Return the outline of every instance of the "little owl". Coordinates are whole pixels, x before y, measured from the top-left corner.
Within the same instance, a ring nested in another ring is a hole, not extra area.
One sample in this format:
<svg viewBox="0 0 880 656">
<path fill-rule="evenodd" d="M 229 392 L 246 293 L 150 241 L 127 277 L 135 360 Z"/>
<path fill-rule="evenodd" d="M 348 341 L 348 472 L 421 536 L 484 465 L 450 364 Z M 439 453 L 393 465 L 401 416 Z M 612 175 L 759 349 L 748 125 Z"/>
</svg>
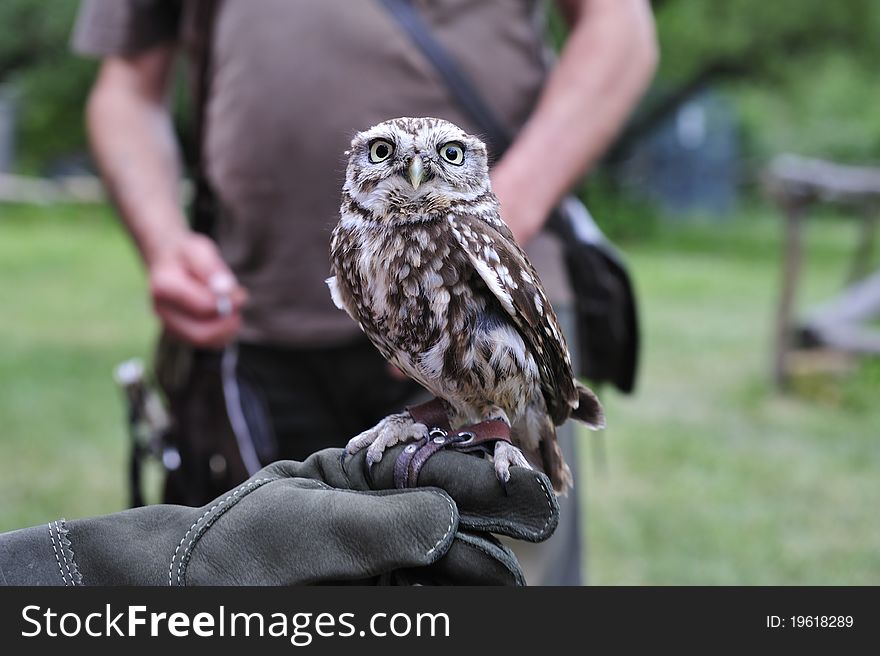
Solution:
<svg viewBox="0 0 880 656">
<path fill-rule="evenodd" d="M 495 470 L 503 482 L 509 479 L 509 466 L 537 466 L 548 474 L 557 492 L 567 490 L 573 480 L 556 441 L 555 427 L 572 417 L 595 429 L 605 425 L 601 406 L 593 393 L 574 378 L 566 341 L 537 274 L 502 218 L 490 185 L 485 144 L 449 122 L 433 118 L 400 118 L 386 121 L 356 135 L 352 141 L 341 204 L 341 218 L 332 235 L 331 250 L 332 277 L 327 280 L 335 304 L 353 318 L 385 358 L 445 402 L 453 426 L 491 420 L 507 422 L 514 445 L 499 440 L 494 447 Z M 424 437 L 427 428 L 404 413 L 392 415 L 348 443 L 349 454 L 368 446 L 368 463 L 380 460 L 383 450 L 399 442 Z"/>
</svg>

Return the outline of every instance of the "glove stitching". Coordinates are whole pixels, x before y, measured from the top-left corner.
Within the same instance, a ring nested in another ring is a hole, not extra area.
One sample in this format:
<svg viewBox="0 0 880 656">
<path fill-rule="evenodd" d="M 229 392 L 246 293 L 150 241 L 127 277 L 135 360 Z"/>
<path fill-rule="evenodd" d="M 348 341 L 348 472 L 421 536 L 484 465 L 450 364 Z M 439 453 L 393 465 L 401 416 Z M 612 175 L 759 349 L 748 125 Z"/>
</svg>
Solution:
<svg viewBox="0 0 880 656">
<path fill-rule="evenodd" d="M 432 493 L 442 497 L 445 500 L 450 511 L 450 517 L 448 526 L 444 534 L 426 554 L 426 557 L 430 556 L 449 536 L 452 532 L 454 522 L 455 510 L 450 499 L 447 495 L 441 494 L 437 492 L 431 491 Z"/>
<path fill-rule="evenodd" d="M 455 522 L 455 508 L 449 495 L 429 488 L 418 488 L 419 491 L 433 494 L 442 498 L 446 503 L 450 511 L 450 516 L 449 523 L 444 533 L 431 549 L 426 552 L 425 557 L 429 557 L 446 540 L 453 531 L 453 526 Z M 347 490 L 333 487 L 320 481 L 313 481 L 319 486 L 323 488 L 340 492 L 364 495 L 370 495 L 378 490 L 369 491 Z M 413 490 L 417 488 L 409 488 Z"/>
<path fill-rule="evenodd" d="M 68 586 L 68 583 L 59 557 L 58 550 L 56 546 L 52 523 L 50 522 L 48 525 L 49 533 L 55 557 L 64 586 Z"/>
<path fill-rule="evenodd" d="M 277 477 L 258 479 L 248 482 L 237 488 L 223 500 L 217 503 L 206 511 L 195 521 L 184 535 L 174 552 L 169 567 L 169 573 L 168 582 L 169 586 L 174 585 L 173 579 L 174 565 L 175 560 L 180 549 L 188 537 L 200 522 L 205 519 L 218 508 L 229 502 L 236 497 L 242 492 L 273 480 L 277 480 Z M 197 532 L 190 540 L 180 557 L 177 570 L 177 585 L 181 584 L 183 568 L 189 554 L 199 534 Z"/>
<path fill-rule="evenodd" d="M 77 577 L 82 580 L 75 562 L 73 562 L 73 570 L 71 570 L 71 563 L 73 555 L 71 544 L 66 534 L 67 532 L 66 528 L 62 529 L 59 520 L 55 520 L 54 525 L 59 545 L 61 556 L 69 578 L 71 587 L 78 584 Z M 67 550 L 70 550 L 71 558 L 68 559 Z M 61 523 L 65 522 L 62 518 Z"/>
<path fill-rule="evenodd" d="M 481 531 L 497 532 L 512 537 L 536 542 L 546 539 L 545 533 L 548 527 L 553 521 L 554 516 L 551 495 L 543 477 L 535 475 L 535 480 L 539 483 L 547 502 L 549 511 L 543 526 L 536 528 L 524 525 L 518 520 L 514 521 L 502 518 L 494 518 L 488 519 L 478 514 L 470 513 L 462 513 L 462 525 L 469 529 Z"/>
<path fill-rule="evenodd" d="M 200 522 L 205 519 L 215 510 L 225 505 L 230 506 L 229 502 L 240 494 L 246 490 L 249 492 L 263 484 L 276 478 L 266 478 L 264 479 L 258 479 L 242 485 L 234 491 L 222 501 L 216 504 L 202 515 L 190 528 L 184 536 L 178 546 L 178 550 L 187 537 Z M 177 570 L 177 584 L 181 586 L 184 565 L 187 561 L 196 540 L 199 538 L 203 531 L 197 531 L 190 540 L 180 557 Z M 207 527 L 212 521 L 206 520 L 204 526 Z M 215 514 L 219 515 L 221 511 L 219 511 Z M 223 508 L 224 512 L 228 508 Z"/>
<path fill-rule="evenodd" d="M 540 530 L 541 535 L 547 528 L 552 520 L 553 514 L 553 510 L 552 501 L 548 490 L 544 481 L 541 477 L 536 477 L 545 495 L 547 502 L 549 511 L 546 521 Z"/>
</svg>

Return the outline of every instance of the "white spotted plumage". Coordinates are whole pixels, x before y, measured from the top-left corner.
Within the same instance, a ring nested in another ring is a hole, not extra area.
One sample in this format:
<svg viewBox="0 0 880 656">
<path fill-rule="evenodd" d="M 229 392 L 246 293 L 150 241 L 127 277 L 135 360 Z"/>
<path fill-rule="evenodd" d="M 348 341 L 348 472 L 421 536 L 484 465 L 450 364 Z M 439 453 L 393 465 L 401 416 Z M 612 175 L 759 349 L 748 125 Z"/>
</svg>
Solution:
<svg viewBox="0 0 880 656">
<path fill-rule="evenodd" d="M 546 471 L 558 491 L 571 485 L 571 476 L 556 443 L 555 427 L 571 416 L 597 428 L 604 424 L 601 408 L 593 393 L 574 379 L 565 340 L 538 276 L 500 216 L 498 203 L 490 187 L 485 144 L 444 120 L 428 118 L 403 118 L 387 121 L 356 135 L 352 142 L 341 206 L 341 217 L 331 240 L 331 262 L 334 276 L 328 282 L 334 302 L 348 312 L 387 359 L 448 404 L 458 424 L 499 418 L 509 422 L 514 443 L 523 449 L 530 462 Z M 361 446 L 379 438 L 378 432 L 352 440 Z M 389 444 L 399 441 L 398 436 L 384 434 Z M 526 464 L 512 455 L 511 464 Z M 464 153 L 459 162 L 457 148 Z"/>
</svg>

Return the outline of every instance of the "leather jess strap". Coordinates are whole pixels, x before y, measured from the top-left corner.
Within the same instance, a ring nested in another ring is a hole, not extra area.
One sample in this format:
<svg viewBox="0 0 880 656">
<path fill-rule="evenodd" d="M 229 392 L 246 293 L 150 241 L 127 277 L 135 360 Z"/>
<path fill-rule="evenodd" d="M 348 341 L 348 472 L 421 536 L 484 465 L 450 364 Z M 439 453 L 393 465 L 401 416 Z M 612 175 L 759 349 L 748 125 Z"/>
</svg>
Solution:
<svg viewBox="0 0 880 656">
<path fill-rule="evenodd" d="M 434 34 L 431 27 L 411 0 L 381 0 L 388 13 L 408 36 L 413 44 L 432 65 L 461 109 L 469 116 L 492 148 L 493 159 L 498 159 L 508 148 L 512 140 L 510 132 L 461 65 Z"/>
<path fill-rule="evenodd" d="M 435 398 L 430 401 L 418 405 L 406 407 L 406 410 L 414 420 L 427 426 L 429 430 L 436 428 L 447 432 L 451 431 L 446 407 L 444 402 L 440 398 Z"/>
<path fill-rule="evenodd" d="M 509 425 L 500 420 L 495 420 L 466 425 L 452 431 L 444 403 L 438 398 L 423 404 L 406 408 L 414 420 L 427 426 L 428 430 L 427 436 L 406 446 L 395 461 L 394 476 L 395 487 L 400 489 L 415 487 L 421 470 L 427 460 L 440 450 L 450 449 L 465 453 L 485 454 L 493 451 L 495 443 L 499 441 L 511 442 Z"/>
</svg>

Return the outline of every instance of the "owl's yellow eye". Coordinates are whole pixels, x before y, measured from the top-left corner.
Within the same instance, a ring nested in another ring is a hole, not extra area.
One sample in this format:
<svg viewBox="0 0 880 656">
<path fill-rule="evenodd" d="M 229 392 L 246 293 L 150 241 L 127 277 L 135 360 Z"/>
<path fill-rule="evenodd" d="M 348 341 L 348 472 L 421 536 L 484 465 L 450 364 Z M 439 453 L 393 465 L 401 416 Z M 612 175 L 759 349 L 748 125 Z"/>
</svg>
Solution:
<svg viewBox="0 0 880 656">
<path fill-rule="evenodd" d="M 464 162 L 464 147 L 461 143 L 452 141 L 454 142 L 448 142 L 440 146 L 438 150 L 442 159 L 451 164 L 460 165 Z"/>
<path fill-rule="evenodd" d="M 394 151 L 394 145 L 390 142 L 384 139 L 375 139 L 370 145 L 369 153 L 370 161 L 373 163 L 380 163 L 389 159 L 392 155 Z"/>
</svg>

